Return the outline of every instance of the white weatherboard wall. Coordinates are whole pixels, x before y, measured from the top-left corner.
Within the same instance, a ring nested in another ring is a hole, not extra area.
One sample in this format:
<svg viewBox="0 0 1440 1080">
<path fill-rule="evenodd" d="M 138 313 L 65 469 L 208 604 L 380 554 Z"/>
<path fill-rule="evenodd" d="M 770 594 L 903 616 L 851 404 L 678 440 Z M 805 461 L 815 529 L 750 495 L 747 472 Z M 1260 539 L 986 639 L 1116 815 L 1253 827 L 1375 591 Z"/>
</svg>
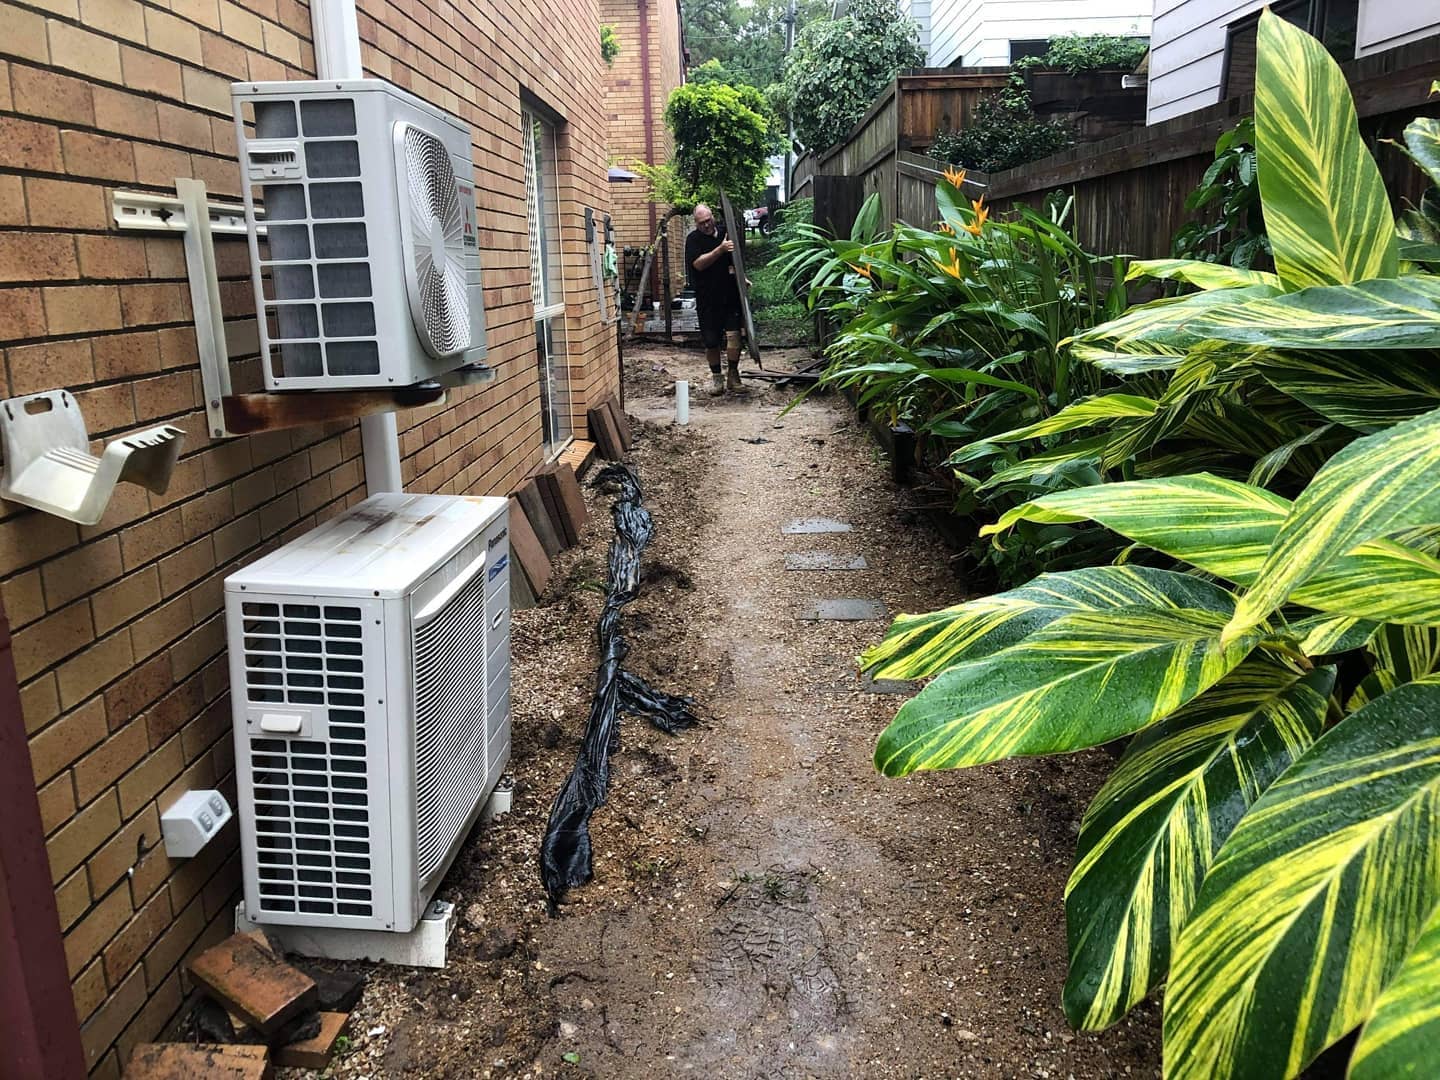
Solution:
<svg viewBox="0 0 1440 1080">
<path fill-rule="evenodd" d="M 1146 36 L 1150 33 L 1152 0 L 929 0 L 929 39 L 928 66 L 1005 66 L 1010 62 L 1010 41 L 1047 39 L 1066 34 L 1100 34 Z M 921 6 L 919 0 L 910 0 L 917 9 Z"/>
<path fill-rule="evenodd" d="M 1152 52 L 1150 57 L 1147 122 L 1154 124 L 1218 102 L 1221 98 L 1228 25 L 1264 7 L 1263 0 L 1156 0 L 1152 29 Z M 1356 56 L 1364 56 L 1440 33 L 1440 3 L 1435 0 L 1360 0 Z"/>
</svg>

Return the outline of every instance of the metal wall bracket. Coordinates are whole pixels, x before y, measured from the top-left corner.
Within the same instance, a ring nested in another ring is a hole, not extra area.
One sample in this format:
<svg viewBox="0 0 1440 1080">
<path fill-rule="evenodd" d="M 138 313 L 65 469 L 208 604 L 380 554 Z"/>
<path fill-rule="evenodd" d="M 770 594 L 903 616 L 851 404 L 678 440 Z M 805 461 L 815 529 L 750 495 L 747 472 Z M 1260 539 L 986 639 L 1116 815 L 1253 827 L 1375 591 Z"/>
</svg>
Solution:
<svg viewBox="0 0 1440 1080">
<path fill-rule="evenodd" d="M 79 524 L 94 525 L 101 520 L 118 482 L 133 482 L 162 495 L 167 488 L 186 433 L 173 425 L 162 425 L 110 442 L 98 458 L 89 453 L 90 439 L 79 405 L 67 391 L 58 390 L 0 402 L 0 450 L 3 454 L 4 470 L 0 475 L 0 498 L 30 506 Z"/>
<path fill-rule="evenodd" d="M 495 378 L 495 371 L 481 364 L 463 368 L 441 380 L 404 388 L 237 394 L 233 392 L 226 327 L 223 316 L 214 248 L 214 235 L 246 235 L 244 208 L 240 204 L 210 201 L 203 181 L 181 178 L 176 180 L 176 197 L 129 191 L 114 191 L 111 211 L 118 229 L 182 234 L 209 435 L 218 439 L 445 403 L 448 387 L 488 382 Z"/>
</svg>

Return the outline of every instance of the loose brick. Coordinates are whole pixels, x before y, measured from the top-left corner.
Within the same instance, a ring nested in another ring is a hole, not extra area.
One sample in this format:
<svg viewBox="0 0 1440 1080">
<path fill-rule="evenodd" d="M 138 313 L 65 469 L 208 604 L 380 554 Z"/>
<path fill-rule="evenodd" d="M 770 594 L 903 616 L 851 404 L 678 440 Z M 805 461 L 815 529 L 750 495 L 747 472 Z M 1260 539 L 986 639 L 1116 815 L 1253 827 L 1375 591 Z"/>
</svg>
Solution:
<svg viewBox="0 0 1440 1080">
<path fill-rule="evenodd" d="M 118 579 L 123 574 L 119 538 L 112 535 L 45 563 L 42 571 L 49 607 L 56 608 Z"/>
<path fill-rule="evenodd" d="M 148 850 L 161 843 L 162 837 L 158 809 L 152 804 L 111 838 L 92 855 L 86 865 L 92 896 L 101 895 L 126 876 L 131 867 L 138 863 L 142 851 Z"/>
<path fill-rule="evenodd" d="M 191 975 L 219 1002 L 262 1033 L 273 1033 L 287 1021 L 312 1007 L 316 996 L 316 987 L 311 979 L 279 960 L 266 948 L 247 935 L 236 934 L 193 959 L 188 966 Z"/>
<path fill-rule="evenodd" d="M 12 392 L 16 395 L 38 393 L 59 387 L 72 387 L 87 384 L 95 377 L 90 340 L 48 341 L 33 345 L 14 347 L 8 350 L 7 357 Z"/>
<path fill-rule="evenodd" d="M 103 188 L 92 184 L 27 176 L 24 181 L 24 189 L 29 211 L 29 223 L 33 226 L 72 229 L 100 229 L 108 227 L 110 221 Z"/>
<path fill-rule="evenodd" d="M 148 44 L 151 49 L 166 56 L 171 56 L 197 64 L 202 61 L 199 31 L 194 25 L 165 12 L 146 6 L 145 11 L 145 24 Z"/>
<path fill-rule="evenodd" d="M 316 1037 L 276 1048 L 274 1062 L 281 1067 L 317 1070 L 324 1070 L 328 1066 L 337 1041 L 348 1028 L 349 1014 L 323 1011 L 320 1015 L 321 1029 Z"/>
<path fill-rule="evenodd" d="M 47 846 L 53 881 L 58 883 L 107 840 L 119 828 L 118 803 L 113 792 L 109 792 L 90 806 L 83 810 L 69 823 L 56 832 L 48 841 Z M 79 968 L 72 968 L 72 973 Z"/>
<path fill-rule="evenodd" d="M 94 125 L 95 117 L 91 84 L 86 81 L 50 71 L 15 64 L 10 71 L 13 94 L 13 108 L 19 113 L 73 124 Z"/>
<path fill-rule="evenodd" d="M 169 894 L 163 888 L 143 906 L 102 952 L 107 981 L 112 985 L 118 985 L 129 971 L 138 963 L 146 950 L 155 943 L 172 917 Z"/>
<path fill-rule="evenodd" d="M 82 601 L 50 613 L 13 636 L 13 653 L 18 676 L 23 682 L 68 655 L 85 647 L 93 637 L 93 625 L 88 604 Z"/>
<path fill-rule="evenodd" d="M 85 1055 L 87 1067 L 93 1067 L 108 1050 L 131 1020 L 145 1004 L 147 992 L 142 969 L 136 969 L 81 1029 L 81 1040 Z"/>
<path fill-rule="evenodd" d="M 74 789 L 81 805 L 87 804 L 101 792 L 113 784 L 143 758 L 149 748 L 144 725 L 132 723 L 122 728 L 74 765 Z"/>
<path fill-rule="evenodd" d="M 106 634 L 119 625 L 132 619 L 141 612 L 159 603 L 161 599 L 158 574 L 155 567 L 148 567 L 138 573 L 126 577 L 112 585 L 99 590 L 91 598 L 92 613 L 97 633 Z"/>
<path fill-rule="evenodd" d="M 241 1044 L 225 1045 L 208 1044 L 146 1043 L 137 1047 L 126 1069 L 126 1080 L 188 1080 L 192 1077 L 201 1076 L 218 1080 L 266 1080 L 270 1075 L 267 1047 Z"/>
<path fill-rule="evenodd" d="M 82 655 L 63 663 L 57 671 L 62 708 L 69 708 L 118 677 L 132 665 L 133 657 L 128 631 L 122 630 L 97 642 Z"/>
<path fill-rule="evenodd" d="M 158 114 L 154 100 L 123 91 L 97 86 L 94 90 L 94 108 L 97 126 L 107 132 L 154 140 L 159 138 Z"/>
<path fill-rule="evenodd" d="M 50 57 L 53 64 L 105 82 L 120 83 L 122 76 L 119 47 L 115 41 L 70 24 L 51 19 L 47 23 Z"/>
</svg>

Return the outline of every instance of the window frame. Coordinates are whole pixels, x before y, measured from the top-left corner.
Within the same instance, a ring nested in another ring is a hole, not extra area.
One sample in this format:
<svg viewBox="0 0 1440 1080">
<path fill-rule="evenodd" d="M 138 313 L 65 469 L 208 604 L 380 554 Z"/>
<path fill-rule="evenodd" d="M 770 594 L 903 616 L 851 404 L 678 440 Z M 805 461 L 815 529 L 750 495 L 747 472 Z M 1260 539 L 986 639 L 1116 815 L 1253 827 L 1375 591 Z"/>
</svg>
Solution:
<svg viewBox="0 0 1440 1080">
<path fill-rule="evenodd" d="M 521 130 L 526 198 L 527 242 L 531 272 L 532 321 L 536 329 L 537 376 L 540 382 L 542 437 L 546 461 L 555 461 L 574 440 L 574 399 L 569 360 L 558 169 L 557 168 L 560 120 L 540 104 L 524 98 L 521 103 Z M 555 401 L 556 390 L 563 387 L 563 401 Z"/>
</svg>

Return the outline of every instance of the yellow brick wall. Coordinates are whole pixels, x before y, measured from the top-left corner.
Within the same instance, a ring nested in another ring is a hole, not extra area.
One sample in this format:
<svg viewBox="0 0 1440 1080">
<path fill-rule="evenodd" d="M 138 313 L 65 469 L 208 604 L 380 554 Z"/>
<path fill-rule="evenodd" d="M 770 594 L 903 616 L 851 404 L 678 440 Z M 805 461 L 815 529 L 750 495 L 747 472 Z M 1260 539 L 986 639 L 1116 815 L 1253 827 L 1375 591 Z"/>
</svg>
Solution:
<svg viewBox="0 0 1440 1080">
<path fill-rule="evenodd" d="M 116 232 L 109 221 L 112 190 L 172 191 L 175 176 L 203 178 L 216 196 L 239 196 L 228 82 L 308 77 L 313 68 L 309 9 L 295 0 L 0 0 L 0 377 L 4 397 L 64 387 L 74 392 L 98 441 L 164 421 L 186 429 L 185 451 L 164 497 L 123 484 L 101 524 L 84 528 L 10 504 L 0 504 L 0 590 L 9 619 L 40 806 L 87 1062 L 97 1075 L 115 1077 L 135 1043 L 154 1037 L 175 1015 L 187 990 L 182 960 L 228 931 L 239 878 L 235 831 L 191 861 L 171 861 L 158 845 L 160 811 L 185 789 L 216 786 L 235 795 L 221 587 L 225 575 L 365 497 L 358 425 L 349 421 L 217 442 L 207 437 L 180 238 Z M 460 116 L 474 127 L 490 355 L 500 377 L 490 386 L 454 392 L 445 407 L 400 414 L 404 480 L 411 491 L 505 493 L 542 460 L 518 114 L 522 89 L 563 116 L 559 169 L 574 426 L 583 438 L 585 409 L 618 388 L 614 337 L 600 322 L 584 242 L 583 207 L 609 208 L 604 85 L 596 31 L 599 0 L 456 0 L 439 8 L 412 0 L 361 0 L 359 19 L 365 68 Z M 226 317 L 254 315 L 244 243 L 217 241 Z"/>
</svg>

